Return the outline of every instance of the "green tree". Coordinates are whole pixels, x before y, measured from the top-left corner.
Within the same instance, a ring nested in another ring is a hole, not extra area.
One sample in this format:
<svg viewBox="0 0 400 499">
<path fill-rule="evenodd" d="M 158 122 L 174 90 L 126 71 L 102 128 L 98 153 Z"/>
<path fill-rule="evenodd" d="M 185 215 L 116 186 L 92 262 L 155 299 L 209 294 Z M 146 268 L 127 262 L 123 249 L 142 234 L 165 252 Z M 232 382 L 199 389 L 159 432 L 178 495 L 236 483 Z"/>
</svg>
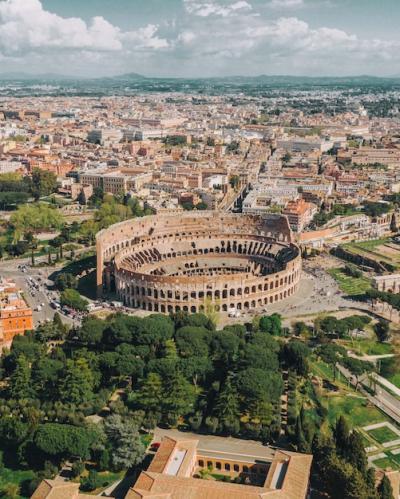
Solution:
<svg viewBox="0 0 400 499">
<path fill-rule="evenodd" d="M 92 399 L 93 395 L 93 389 L 94 383 L 93 374 L 86 360 L 82 358 L 75 360 L 68 360 L 66 365 L 65 374 L 60 387 L 60 399 L 65 403 L 79 405 Z"/>
<path fill-rule="evenodd" d="M 90 469 L 87 477 L 82 477 L 80 483 L 81 481 L 81 485 L 80 488 L 82 491 L 86 491 L 90 492 L 96 489 L 99 485 L 99 477 L 97 471 L 93 469 Z"/>
<path fill-rule="evenodd" d="M 275 313 L 269 316 L 262 316 L 260 319 L 260 330 L 275 336 L 280 336 L 282 332 L 281 316 Z"/>
<path fill-rule="evenodd" d="M 124 418 L 120 415 L 115 414 L 106 418 L 104 422 L 104 428 L 107 438 L 112 450 L 111 455 L 112 463 L 116 470 L 127 469 L 140 463 L 144 457 L 145 447 L 140 437 L 138 427 L 134 420 L 128 418 Z"/>
<path fill-rule="evenodd" d="M 298 452 L 301 452 L 306 453 L 310 452 L 310 448 L 304 434 L 302 426 L 302 422 L 300 417 L 297 417 L 296 421 L 295 432 L 295 441 Z"/>
<path fill-rule="evenodd" d="M 202 327 L 184 326 L 176 332 L 176 344 L 179 352 L 182 357 L 201 357 L 208 356 L 209 350 L 209 346 L 211 339 L 211 334 L 209 330 Z"/>
<path fill-rule="evenodd" d="M 394 212 L 391 218 L 390 228 L 391 232 L 396 233 L 398 232 L 398 228 L 397 224 L 396 215 Z"/>
<path fill-rule="evenodd" d="M 384 342 L 388 340 L 390 336 L 390 327 L 389 322 L 383 319 L 381 319 L 375 324 L 374 329 L 375 332 L 379 342 Z"/>
<path fill-rule="evenodd" d="M 334 431 L 334 435 L 336 446 L 338 452 L 342 457 L 346 457 L 348 455 L 349 449 L 350 429 L 347 421 L 344 416 L 340 416 L 336 423 L 336 426 Z"/>
<path fill-rule="evenodd" d="M 0 490 L 1 497 L 3 497 L 6 499 L 18 499 L 20 496 L 20 488 L 18 484 L 12 483 L 8 483 L 4 485 L 3 485 Z"/>
<path fill-rule="evenodd" d="M 384 475 L 377 489 L 379 499 L 394 499 L 393 489 L 391 484 L 390 481 L 386 475 Z"/>
<path fill-rule="evenodd" d="M 61 291 L 63 291 L 68 288 L 72 289 L 76 289 L 77 287 L 78 282 L 76 276 L 70 273 L 62 273 L 58 274 L 55 280 L 55 284 L 57 288 Z"/>
<path fill-rule="evenodd" d="M 42 356 L 33 363 L 32 368 L 32 384 L 36 392 L 42 400 L 56 400 L 58 395 L 58 387 L 64 366 L 63 362 L 57 359 L 52 359 L 45 356 Z"/>
<path fill-rule="evenodd" d="M 10 379 L 9 390 L 9 394 L 11 398 L 17 400 L 30 398 L 34 395 L 33 391 L 31 387 L 31 370 L 28 361 L 24 355 L 19 355 L 16 362 L 16 367 Z"/>
<path fill-rule="evenodd" d="M 100 345 L 102 341 L 104 332 L 106 325 L 105 321 L 99 319 L 95 317 L 89 316 L 82 321 L 82 325 L 77 332 L 77 335 L 80 341 L 88 345 L 93 346 Z"/>
<path fill-rule="evenodd" d="M 68 457 L 76 457 L 86 459 L 89 457 L 91 448 L 98 444 L 99 435 L 99 431 L 83 427 L 78 427 L 66 424 L 51 423 L 41 424 L 35 435 L 35 443 L 40 450 L 51 456 Z"/>
<path fill-rule="evenodd" d="M 162 408 L 163 408 L 163 417 L 166 423 L 172 426 L 176 426 L 178 421 L 179 417 L 186 415 L 193 407 L 195 396 L 194 388 L 184 377 L 179 371 L 175 370 L 168 374 L 163 384 L 164 392 Z"/>
<path fill-rule="evenodd" d="M 32 174 L 32 194 L 36 200 L 42 197 L 47 196 L 56 191 L 57 187 L 57 176 L 52 172 L 45 170 L 34 168 Z"/>
<path fill-rule="evenodd" d="M 148 412 L 153 413 L 161 412 L 161 407 L 163 402 L 164 396 L 162 381 L 160 375 L 150 372 L 142 382 L 138 391 L 133 393 L 132 397 L 137 406 Z"/>
<path fill-rule="evenodd" d="M 44 203 L 35 203 L 33 204 L 26 204 L 18 206 L 18 209 L 12 215 L 10 219 L 10 223 L 14 230 L 14 242 L 19 241 L 24 233 L 28 232 L 46 230 L 59 229 L 62 227 L 64 220 L 60 211 L 49 205 Z"/>
<path fill-rule="evenodd" d="M 235 333 L 228 330 L 217 331 L 212 337 L 211 348 L 212 356 L 214 360 L 220 363 L 223 368 L 227 369 L 237 361 L 239 357 L 240 348 L 242 345 L 242 341 Z"/>
<path fill-rule="evenodd" d="M 87 311 L 88 302 L 86 299 L 82 298 L 78 291 L 74 289 L 70 289 L 68 288 L 61 292 L 60 298 L 60 302 L 62 306 L 66 305 L 76 310 L 83 311 Z"/>
<path fill-rule="evenodd" d="M 229 178 L 229 182 L 233 190 L 234 188 L 235 190 L 235 191 L 239 188 L 240 182 L 240 176 L 238 175 L 231 175 Z"/>
<path fill-rule="evenodd" d="M 348 462 L 349 462 L 359 471 L 366 477 L 367 474 L 368 464 L 367 456 L 365 451 L 363 441 L 361 435 L 355 430 L 353 430 L 349 437 L 348 446 L 348 450 L 346 456 Z"/>
<path fill-rule="evenodd" d="M 239 395 L 236 388 L 232 382 L 230 377 L 228 377 L 222 389 L 217 398 L 215 405 L 215 415 L 219 420 L 221 431 L 229 435 L 239 433 L 240 421 Z"/>
<path fill-rule="evenodd" d="M 283 356 L 288 366 L 296 371 L 298 375 L 304 376 L 307 375 L 309 369 L 308 362 L 308 357 L 310 356 L 311 352 L 307 345 L 300 341 L 295 340 L 285 344 L 283 351 Z"/>
</svg>

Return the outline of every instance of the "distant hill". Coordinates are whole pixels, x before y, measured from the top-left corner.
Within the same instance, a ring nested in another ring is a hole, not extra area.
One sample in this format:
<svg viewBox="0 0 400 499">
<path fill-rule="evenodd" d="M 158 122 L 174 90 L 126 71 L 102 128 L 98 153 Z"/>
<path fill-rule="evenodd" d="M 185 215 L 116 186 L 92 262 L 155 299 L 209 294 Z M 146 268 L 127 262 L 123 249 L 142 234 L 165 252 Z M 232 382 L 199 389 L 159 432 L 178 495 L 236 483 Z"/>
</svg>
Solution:
<svg viewBox="0 0 400 499">
<path fill-rule="evenodd" d="M 152 79 L 154 78 L 148 78 L 140 74 L 132 72 L 132 73 L 123 74 L 121 75 L 117 75 L 109 77 L 105 77 L 97 78 L 96 79 L 108 80 L 119 81 L 138 81 L 143 80 Z M 155 78 L 153 79 L 158 79 L 159 78 Z"/>
<path fill-rule="evenodd" d="M 281 90 L 343 89 L 358 88 L 370 91 L 376 89 L 385 91 L 391 89 L 400 90 L 400 77 L 378 77 L 366 75 L 337 77 L 325 77 L 280 75 L 234 76 L 194 78 L 153 77 L 145 76 L 134 72 L 120 75 L 97 77 L 83 77 L 53 73 L 33 74 L 22 72 L 6 72 L 0 74 L 1 89 L 0 95 L 65 95 L 95 95 L 99 96 L 110 95 L 126 95 L 139 92 L 190 92 L 202 94 L 212 93 L 223 94 L 229 92 L 243 92 L 254 95 L 269 89 Z"/>
<path fill-rule="evenodd" d="M 6 80 L 14 81 L 32 81 L 32 80 L 44 82 L 47 81 L 54 81 L 71 80 L 82 79 L 75 76 L 69 76 L 55 73 L 51 73 L 33 74 L 22 72 L 7 72 L 5 73 L 0 73 L 0 81 L 8 81 Z"/>
</svg>

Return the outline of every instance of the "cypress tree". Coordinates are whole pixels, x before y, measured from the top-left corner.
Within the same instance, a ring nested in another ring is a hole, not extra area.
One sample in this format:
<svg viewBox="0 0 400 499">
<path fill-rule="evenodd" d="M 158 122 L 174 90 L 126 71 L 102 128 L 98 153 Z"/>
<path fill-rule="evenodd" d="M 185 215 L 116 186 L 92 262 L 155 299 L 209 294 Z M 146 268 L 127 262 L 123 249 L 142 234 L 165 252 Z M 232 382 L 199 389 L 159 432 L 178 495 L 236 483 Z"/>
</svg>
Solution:
<svg viewBox="0 0 400 499">
<path fill-rule="evenodd" d="M 22 399 L 29 398 L 33 395 L 31 385 L 31 370 L 28 362 L 25 356 L 22 354 L 17 358 L 16 367 L 10 379 L 9 392 L 11 398 L 17 400 Z"/>
<path fill-rule="evenodd" d="M 394 499 L 393 490 L 390 481 L 386 475 L 384 475 L 382 480 L 377 489 L 378 493 L 379 499 Z"/>
<path fill-rule="evenodd" d="M 349 444 L 350 430 L 346 419 L 341 415 L 337 421 L 336 426 L 334 432 L 335 441 L 338 454 L 343 457 L 346 457 L 348 452 Z"/>
<path fill-rule="evenodd" d="M 359 433 L 353 430 L 348 440 L 348 449 L 346 455 L 346 460 L 350 463 L 357 469 L 361 472 L 364 477 L 367 477 L 368 462 L 364 447 L 361 436 Z"/>
</svg>

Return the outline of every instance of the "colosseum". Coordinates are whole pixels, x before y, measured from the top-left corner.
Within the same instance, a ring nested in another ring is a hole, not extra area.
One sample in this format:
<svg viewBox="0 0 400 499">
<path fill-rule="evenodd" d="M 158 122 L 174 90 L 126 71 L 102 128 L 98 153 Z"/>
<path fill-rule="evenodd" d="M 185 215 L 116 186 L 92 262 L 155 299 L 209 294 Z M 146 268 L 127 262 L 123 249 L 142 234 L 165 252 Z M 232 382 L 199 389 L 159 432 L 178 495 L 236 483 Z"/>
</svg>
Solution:
<svg viewBox="0 0 400 499">
<path fill-rule="evenodd" d="M 177 212 L 127 220 L 99 232 L 97 236 L 97 286 L 100 294 L 106 289 L 114 288 L 120 300 L 127 306 L 154 312 L 166 313 L 179 311 L 198 312 L 204 309 L 205 303 L 211 302 L 221 311 L 253 309 L 263 307 L 291 296 L 298 288 L 301 271 L 301 257 L 299 247 L 292 242 L 292 235 L 286 217 L 279 215 L 258 216 L 219 212 L 200 211 L 196 212 Z"/>
</svg>

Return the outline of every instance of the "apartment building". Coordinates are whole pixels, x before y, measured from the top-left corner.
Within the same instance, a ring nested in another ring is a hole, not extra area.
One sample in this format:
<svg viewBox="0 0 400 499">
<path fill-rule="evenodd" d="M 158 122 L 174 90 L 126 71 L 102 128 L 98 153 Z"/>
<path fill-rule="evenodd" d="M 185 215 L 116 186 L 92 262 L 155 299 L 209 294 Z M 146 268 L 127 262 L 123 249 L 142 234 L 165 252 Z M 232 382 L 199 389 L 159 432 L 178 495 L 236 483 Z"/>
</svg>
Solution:
<svg viewBox="0 0 400 499">
<path fill-rule="evenodd" d="M 146 471 L 142 471 L 132 488 L 125 494 L 125 499 L 139 499 L 143 498 L 154 499 L 206 499 L 257 499 L 261 498 L 282 499 L 304 499 L 308 498 L 312 455 L 296 453 L 262 446 L 244 441 L 239 453 L 225 438 L 212 437 L 216 447 L 203 446 L 199 440 L 190 438 L 164 436 L 156 454 Z M 44 499 L 52 497 L 62 499 L 76 499 L 93 497 L 79 492 L 79 484 L 57 480 L 42 480 L 31 499 Z M 200 479 L 200 472 L 213 468 L 217 474 L 227 477 L 225 481 Z"/>
<path fill-rule="evenodd" d="M 0 347 L 2 346 L 9 345 L 15 336 L 20 334 L 24 334 L 25 331 L 33 329 L 33 320 L 31 308 L 27 305 L 15 283 L 10 280 L 4 280 L 0 280 Z"/>
<path fill-rule="evenodd" d="M 299 199 L 294 201 L 289 202 L 285 209 L 284 209 L 282 213 L 287 216 L 291 229 L 295 232 L 302 232 L 305 226 L 309 224 L 318 210 L 318 208 L 315 204 L 307 202 L 303 199 Z"/>
</svg>

